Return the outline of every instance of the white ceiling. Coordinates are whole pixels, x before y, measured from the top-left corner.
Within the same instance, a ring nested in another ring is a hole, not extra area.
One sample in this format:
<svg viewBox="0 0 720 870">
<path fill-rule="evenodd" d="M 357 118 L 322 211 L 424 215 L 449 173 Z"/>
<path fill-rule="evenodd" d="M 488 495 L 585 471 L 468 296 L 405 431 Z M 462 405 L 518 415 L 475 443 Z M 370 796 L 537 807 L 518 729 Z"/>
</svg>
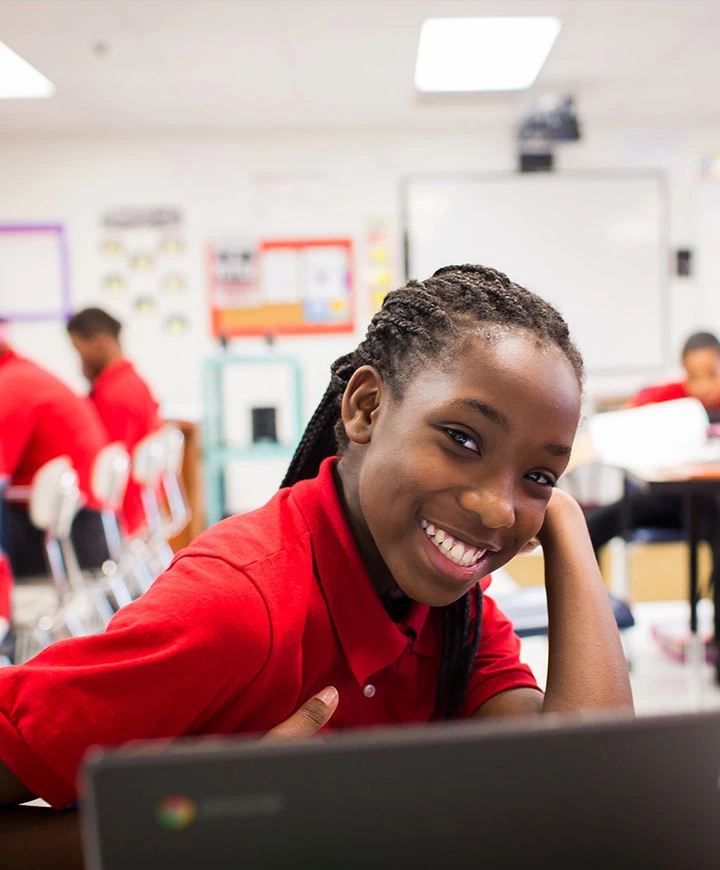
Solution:
<svg viewBox="0 0 720 870">
<path fill-rule="evenodd" d="M 588 122 L 663 125 L 720 122 L 720 3 L 715 0 L 565 0 L 561 2 L 461 0 L 160 0 L 3 0 L 0 4 L 0 38 L 57 84 L 54 100 L 0 101 L 0 133 L 54 131 L 207 130 L 232 131 L 292 130 L 344 126 L 438 127 L 445 124 L 480 125 L 515 121 L 529 95 L 568 90 L 576 94 L 582 118 Z M 564 27 L 533 90 L 525 93 L 419 97 L 413 87 L 414 62 L 421 22 L 428 16 L 514 15 L 552 14 L 561 17 Z M 101 56 L 93 50 L 98 41 L 108 46 Z"/>
</svg>

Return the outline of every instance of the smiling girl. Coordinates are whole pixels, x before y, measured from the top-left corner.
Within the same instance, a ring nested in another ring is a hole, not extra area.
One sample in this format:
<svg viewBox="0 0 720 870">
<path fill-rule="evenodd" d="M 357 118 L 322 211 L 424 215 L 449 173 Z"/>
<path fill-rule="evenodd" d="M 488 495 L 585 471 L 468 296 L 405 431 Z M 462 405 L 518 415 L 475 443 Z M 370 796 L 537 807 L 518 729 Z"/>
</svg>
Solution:
<svg viewBox="0 0 720 870">
<path fill-rule="evenodd" d="M 449 267 L 389 294 L 358 349 L 333 363 L 331 383 L 310 422 L 278 494 L 262 509 L 218 523 L 183 552 L 140 600 L 118 612 L 105 634 L 56 643 L 25 665 L 0 671 L 0 801 L 13 802 L 38 794 L 59 808 L 74 800 L 77 769 L 88 745 L 192 735 L 271 732 L 274 737 L 296 736 L 317 730 L 427 721 L 444 718 L 632 707 L 627 671 L 616 628 L 580 508 L 555 485 L 567 465 L 580 414 L 583 368 L 564 321 L 553 307 L 492 269 L 469 265 Z M 546 694 L 540 692 L 530 670 L 519 661 L 519 640 L 486 591 L 492 572 L 539 541 L 544 548 L 550 632 L 550 655 Z"/>
</svg>

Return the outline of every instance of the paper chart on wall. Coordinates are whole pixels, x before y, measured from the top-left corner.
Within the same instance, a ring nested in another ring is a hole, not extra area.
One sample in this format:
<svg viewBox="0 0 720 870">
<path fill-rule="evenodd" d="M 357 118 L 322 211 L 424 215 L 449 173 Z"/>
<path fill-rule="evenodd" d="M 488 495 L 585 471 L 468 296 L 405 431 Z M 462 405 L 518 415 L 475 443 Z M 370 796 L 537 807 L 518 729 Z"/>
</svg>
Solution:
<svg viewBox="0 0 720 870">
<path fill-rule="evenodd" d="M 187 266 L 182 211 L 173 207 L 122 207 L 108 210 L 101 217 L 102 233 L 98 247 L 101 291 L 106 305 L 120 318 L 147 322 L 151 321 L 164 332 L 176 334 L 190 328 Z"/>
</svg>

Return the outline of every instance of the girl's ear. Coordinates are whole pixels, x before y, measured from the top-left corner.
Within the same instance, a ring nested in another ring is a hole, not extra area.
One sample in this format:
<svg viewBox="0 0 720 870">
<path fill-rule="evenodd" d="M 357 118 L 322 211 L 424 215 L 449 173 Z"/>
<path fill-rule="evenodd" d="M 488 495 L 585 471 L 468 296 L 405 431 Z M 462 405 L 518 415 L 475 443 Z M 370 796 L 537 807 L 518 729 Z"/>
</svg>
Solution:
<svg viewBox="0 0 720 870">
<path fill-rule="evenodd" d="M 344 392 L 341 408 L 341 416 L 348 439 L 352 442 L 360 444 L 365 444 L 370 442 L 377 411 L 380 407 L 385 392 L 384 383 L 380 374 L 373 366 L 365 365 L 357 369 L 352 375 Z"/>
</svg>

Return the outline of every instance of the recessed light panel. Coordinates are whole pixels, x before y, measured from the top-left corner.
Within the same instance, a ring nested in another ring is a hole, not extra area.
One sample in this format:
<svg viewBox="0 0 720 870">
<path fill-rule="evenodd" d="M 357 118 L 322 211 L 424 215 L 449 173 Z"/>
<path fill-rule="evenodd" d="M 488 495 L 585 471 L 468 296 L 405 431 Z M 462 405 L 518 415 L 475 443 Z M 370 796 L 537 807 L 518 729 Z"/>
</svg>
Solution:
<svg viewBox="0 0 720 870">
<path fill-rule="evenodd" d="M 4 43 L 0 42 L 0 99 L 48 98 L 53 96 L 55 89 L 55 85 Z"/>
<path fill-rule="evenodd" d="M 431 18 L 422 23 L 415 74 L 416 89 L 425 92 L 461 92 L 523 90 L 532 85 L 546 60 L 562 25 L 560 19 L 553 17 L 490 17 L 486 18 Z"/>
</svg>

